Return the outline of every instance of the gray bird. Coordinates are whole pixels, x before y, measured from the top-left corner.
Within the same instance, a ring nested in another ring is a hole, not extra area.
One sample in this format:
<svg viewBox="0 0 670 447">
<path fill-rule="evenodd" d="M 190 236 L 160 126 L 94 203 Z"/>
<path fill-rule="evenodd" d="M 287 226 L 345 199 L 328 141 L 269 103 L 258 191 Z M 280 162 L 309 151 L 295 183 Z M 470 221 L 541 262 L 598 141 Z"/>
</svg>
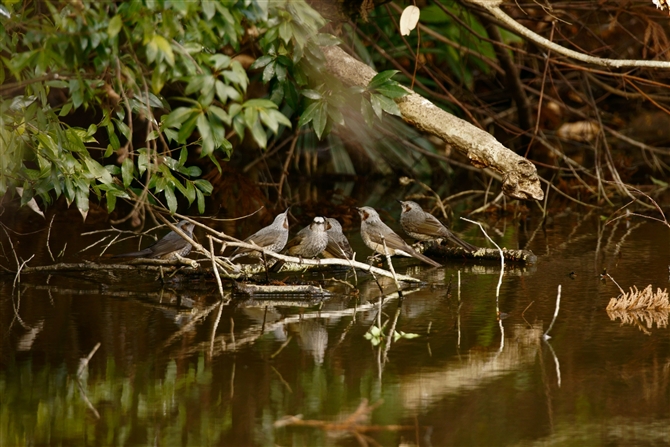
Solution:
<svg viewBox="0 0 670 447">
<path fill-rule="evenodd" d="M 287 242 L 289 234 L 288 209 L 284 212 L 276 216 L 273 223 L 261 229 L 244 240 L 247 243 L 253 243 L 258 246 L 272 252 L 279 252 L 284 248 Z M 247 248 L 238 247 L 233 253 L 230 259 L 232 261 L 240 257 L 245 256 L 261 258 L 262 254 L 261 252 Z"/>
<path fill-rule="evenodd" d="M 331 227 L 327 230 L 328 238 L 328 243 L 325 250 L 321 253 L 326 258 L 332 258 L 351 259 L 354 253 L 345 235 L 343 234 L 342 227 L 338 220 L 333 218 L 326 218 Z"/>
<path fill-rule="evenodd" d="M 187 256 L 192 249 L 192 245 L 175 232 L 171 230 L 169 233 L 152 245 L 145 249 L 137 252 L 132 252 L 112 256 L 114 257 L 155 258 L 173 260 L 180 256 Z M 190 237 L 192 237 L 194 226 L 195 225 L 185 220 L 183 220 L 176 224 L 182 231 Z"/>
<path fill-rule="evenodd" d="M 289 241 L 283 251 L 286 254 L 297 257 L 306 258 L 313 258 L 317 256 L 326 249 L 328 242 L 328 235 L 327 230 L 331 227 L 324 217 L 318 216 L 313 219 L 311 224 L 298 232 L 294 238 Z M 279 259 L 272 267 L 269 271 L 278 272 L 285 262 Z"/>
<path fill-rule="evenodd" d="M 440 267 L 441 265 L 435 261 L 417 252 L 389 227 L 382 222 L 377 212 L 372 207 L 356 208 L 361 216 L 361 235 L 365 244 L 375 252 L 385 255 L 385 245 L 389 255 L 398 255 L 410 257 L 414 257 L 435 267 Z"/>
<path fill-rule="evenodd" d="M 458 238 L 437 219 L 432 215 L 424 211 L 417 202 L 409 201 L 402 201 L 398 200 L 402 207 L 400 222 L 406 234 L 415 239 L 422 241 L 431 241 L 437 239 L 446 239 L 455 244 L 470 252 L 477 251 L 479 248 Z"/>
</svg>

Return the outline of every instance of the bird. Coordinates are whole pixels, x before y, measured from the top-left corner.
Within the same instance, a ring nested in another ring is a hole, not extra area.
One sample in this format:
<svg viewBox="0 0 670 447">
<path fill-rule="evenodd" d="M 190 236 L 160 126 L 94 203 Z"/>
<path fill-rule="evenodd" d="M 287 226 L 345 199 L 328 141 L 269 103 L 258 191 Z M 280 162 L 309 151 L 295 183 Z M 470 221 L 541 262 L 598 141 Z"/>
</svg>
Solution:
<svg viewBox="0 0 670 447">
<path fill-rule="evenodd" d="M 288 240 L 289 232 L 288 212 L 290 207 L 286 211 L 276 216 L 273 222 L 245 239 L 244 242 L 248 243 L 252 243 L 271 252 L 279 252 L 284 248 Z M 238 247 L 232 254 L 230 260 L 232 261 L 240 257 L 245 256 L 260 258 L 262 254 L 258 251 L 248 248 Z"/>
<path fill-rule="evenodd" d="M 376 210 L 370 207 L 365 206 L 357 209 L 361 217 L 361 235 L 365 244 L 374 251 L 383 255 L 387 254 L 385 251 L 385 246 L 390 256 L 397 255 L 410 257 L 414 257 L 435 267 L 442 267 L 439 263 L 419 253 L 413 249 L 397 234 L 392 229 L 382 222 Z"/>
<path fill-rule="evenodd" d="M 296 257 L 307 258 L 313 258 L 317 256 L 325 250 L 328 244 L 328 235 L 327 231 L 331 226 L 324 217 L 316 216 L 310 225 L 299 231 L 294 238 L 289 241 L 283 251 L 283 253 Z M 283 260 L 279 260 L 271 267 L 270 271 L 274 272 L 278 272 L 285 263 Z"/>
<path fill-rule="evenodd" d="M 322 252 L 323 258 L 333 258 L 352 259 L 354 253 L 345 235 L 343 234 L 342 227 L 338 220 L 334 218 L 326 218 L 327 222 L 331 225 L 327 231 L 328 237 L 328 243 L 325 250 Z"/>
<path fill-rule="evenodd" d="M 155 258 L 173 260 L 180 256 L 187 256 L 190 252 L 192 248 L 191 244 L 174 231 L 171 231 L 152 245 L 141 251 L 126 253 L 115 255 L 113 257 Z M 182 220 L 175 225 L 191 238 L 193 231 L 195 225 L 185 220 Z"/>
<path fill-rule="evenodd" d="M 420 205 L 412 201 L 402 201 L 398 200 L 402 207 L 400 222 L 405 233 L 409 236 L 420 241 L 429 241 L 444 238 L 470 252 L 476 251 L 480 248 L 458 238 L 435 217 L 431 214 L 423 210 Z"/>
</svg>

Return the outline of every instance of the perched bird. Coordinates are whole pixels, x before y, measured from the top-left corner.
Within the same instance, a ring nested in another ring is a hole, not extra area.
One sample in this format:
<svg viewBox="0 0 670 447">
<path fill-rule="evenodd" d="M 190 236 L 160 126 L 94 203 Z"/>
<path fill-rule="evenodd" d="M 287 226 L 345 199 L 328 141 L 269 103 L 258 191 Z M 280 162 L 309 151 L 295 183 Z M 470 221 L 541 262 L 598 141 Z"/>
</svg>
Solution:
<svg viewBox="0 0 670 447">
<path fill-rule="evenodd" d="M 458 238 L 436 218 L 432 215 L 424 211 L 417 202 L 409 201 L 402 201 L 398 200 L 402 207 L 400 222 L 406 234 L 415 239 L 422 241 L 431 241 L 437 239 L 444 238 L 470 252 L 477 251 L 479 248 Z"/>
<path fill-rule="evenodd" d="M 258 246 L 272 252 L 279 252 L 284 248 L 288 240 L 289 230 L 288 214 L 289 208 L 285 212 L 276 216 L 273 223 L 261 229 L 243 241 L 247 243 L 253 243 Z M 260 258 L 262 253 L 253 249 L 238 247 L 233 253 L 230 259 L 232 261 L 240 257 L 245 256 Z"/>
<path fill-rule="evenodd" d="M 361 218 L 361 235 L 365 244 L 375 252 L 385 255 L 385 246 L 390 256 L 397 255 L 414 257 L 436 267 L 442 266 L 435 261 L 417 252 L 411 247 L 398 235 L 390 228 L 382 222 L 376 210 L 370 207 L 357 208 Z"/>
<path fill-rule="evenodd" d="M 155 258 L 172 260 L 177 258 L 177 256 L 187 256 L 192 249 L 192 245 L 175 232 L 171 230 L 169 233 L 152 245 L 145 249 L 137 252 L 133 252 L 116 255 L 112 257 L 130 257 Z M 176 226 L 180 228 L 184 233 L 191 237 L 194 229 L 194 224 L 182 219 Z"/>
<path fill-rule="evenodd" d="M 304 258 L 313 258 L 317 256 L 326 249 L 328 242 L 328 238 L 327 229 L 331 227 L 324 217 L 318 216 L 313 219 L 311 224 L 298 232 L 294 238 L 289 241 L 283 251 L 286 254 L 293 256 Z M 279 259 L 272 267 L 269 271 L 278 272 L 285 262 Z"/>
<path fill-rule="evenodd" d="M 328 243 L 322 254 L 325 258 L 334 258 L 351 259 L 354 253 L 345 235 L 343 234 L 342 227 L 338 220 L 333 218 L 327 218 L 327 222 L 331 225 L 327 231 L 328 237 Z"/>
</svg>

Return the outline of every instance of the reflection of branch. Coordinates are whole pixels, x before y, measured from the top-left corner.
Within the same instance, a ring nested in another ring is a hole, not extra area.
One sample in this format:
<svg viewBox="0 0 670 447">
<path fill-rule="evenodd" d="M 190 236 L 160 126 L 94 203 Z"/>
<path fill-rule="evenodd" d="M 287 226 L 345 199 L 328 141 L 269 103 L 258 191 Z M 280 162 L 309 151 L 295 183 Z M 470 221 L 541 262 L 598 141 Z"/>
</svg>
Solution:
<svg viewBox="0 0 670 447">
<path fill-rule="evenodd" d="M 304 420 L 299 416 L 286 416 L 274 422 L 274 427 L 279 428 L 289 426 L 302 426 L 317 427 L 327 431 L 345 431 L 357 437 L 360 442 L 364 440 L 359 437 L 362 433 L 380 431 L 396 431 L 415 430 L 416 426 L 398 425 L 368 425 L 372 411 L 382 404 L 383 400 L 378 401 L 372 405 L 368 405 L 367 399 L 363 399 L 358 408 L 344 420 L 339 422 L 334 422 L 318 420 Z"/>
<path fill-rule="evenodd" d="M 543 338 L 543 341 L 546 343 L 550 350 L 552 354 L 555 363 L 557 378 L 557 384 L 560 389 L 561 386 L 561 379 L 560 364 L 558 359 L 551 345 L 547 340 L 546 338 Z"/>
<path fill-rule="evenodd" d="M 378 306 L 377 302 L 370 302 L 351 308 L 340 310 L 326 311 L 318 310 L 290 316 L 266 325 L 264 329 L 266 333 L 293 323 L 300 323 L 308 319 L 318 319 L 341 318 L 347 316 L 354 316 L 358 313 L 373 310 Z M 229 334 L 220 335 L 214 342 L 214 347 L 219 349 L 218 353 L 222 353 L 228 351 L 235 351 L 243 346 L 254 342 L 264 334 L 261 330 L 262 324 L 257 324 L 249 327 L 236 337 L 232 329 Z M 196 345 L 182 353 L 185 355 L 202 351 L 206 347 Z M 396 292 L 383 297 L 384 303 L 388 303 L 391 300 L 396 299 L 400 296 Z M 404 297 L 421 289 L 411 289 L 403 292 Z M 209 341 L 206 348 L 207 350 L 209 347 Z"/>
<path fill-rule="evenodd" d="M 499 280 L 497 285 L 496 294 L 496 310 L 499 316 L 499 312 L 498 303 L 499 293 L 504 273 L 504 268 L 505 266 L 504 261 L 505 257 L 504 256 L 503 251 L 493 240 L 487 233 L 484 229 L 481 223 L 462 217 L 461 219 L 479 226 L 481 230 L 490 242 L 498 248 L 501 264 Z"/>
</svg>

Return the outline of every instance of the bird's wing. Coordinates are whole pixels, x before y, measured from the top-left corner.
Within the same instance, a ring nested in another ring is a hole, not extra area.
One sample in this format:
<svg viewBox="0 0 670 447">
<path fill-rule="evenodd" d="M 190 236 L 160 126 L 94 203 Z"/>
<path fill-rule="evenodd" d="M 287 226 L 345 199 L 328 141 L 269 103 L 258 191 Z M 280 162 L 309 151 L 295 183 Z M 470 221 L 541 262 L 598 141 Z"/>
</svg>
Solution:
<svg viewBox="0 0 670 447">
<path fill-rule="evenodd" d="M 407 243 L 396 233 L 384 224 L 385 228 L 384 234 L 384 238 L 381 237 L 380 229 L 376 228 L 372 229 L 369 234 L 371 241 L 382 246 L 386 244 L 387 248 L 391 249 L 404 251 L 409 253 L 408 249 L 411 250 Z"/>
<path fill-rule="evenodd" d="M 419 223 L 412 223 L 408 225 L 413 232 L 422 234 L 433 235 L 439 235 L 446 236 L 446 227 L 436 218 L 432 214 L 425 213 L 425 218 Z"/>
<path fill-rule="evenodd" d="M 350 259 L 353 255 L 353 251 L 350 246 L 346 238 L 341 240 L 336 241 L 332 238 L 329 237 L 328 243 L 326 248 L 323 253 L 324 257 L 329 258 L 345 258 Z"/>
</svg>

